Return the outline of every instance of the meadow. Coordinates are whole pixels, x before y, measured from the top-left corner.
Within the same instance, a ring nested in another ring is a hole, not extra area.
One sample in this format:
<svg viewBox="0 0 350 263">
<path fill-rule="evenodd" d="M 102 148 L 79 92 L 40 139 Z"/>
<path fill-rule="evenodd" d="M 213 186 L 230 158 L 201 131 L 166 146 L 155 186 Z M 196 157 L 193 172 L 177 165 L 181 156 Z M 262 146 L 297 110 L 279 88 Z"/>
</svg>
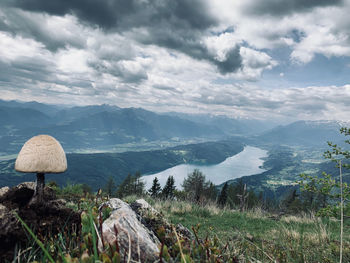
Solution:
<svg viewBox="0 0 350 263">
<path fill-rule="evenodd" d="M 283 215 L 269 212 L 257 207 L 243 212 L 225 207 L 220 209 L 216 204 L 209 204 L 202 205 L 184 201 L 154 199 L 149 196 L 142 196 L 172 224 L 181 224 L 189 229 L 194 233 L 196 238 L 189 243 L 183 240 L 176 240 L 164 250 L 159 262 L 339 262 L 339 242 L 340 224 L 335 218 L 323 217 L 316 217 L 313 213 L 293 214 L 287 214 Z M 91 240 L 98 237 L 97 232 L 93 227 L 89 227 L 90 223 L 89 218 L 98 224 L 97 215 L 97 207 L 93 196 L 83 198 L 77 195 L 76 189 L 71 189 L 76 195 L 70 195 L 71 191 L 62 191 L 60 196 L 70 200 L 69 207 L 86 212 L 82 222 L 83 229 L 82 234 L 77 236 L 66 231 L 52 237 L 42 240 L 47 252 L 41 248 L 32 236 L 28 235 L 28 247 L 19 248 L 15 257 L 16 262 L 95 262 L 99 260 L 103 262 L 127 262 L 118 256 L 116 252 L 110 251 L 99 253 Z M 343 262 L 350 262 L 350 221 L 346 219 L 344 229 Z M 130 204 L 141 196 L 129 196 L 123 199 Z M 179 246 L 182 246 L 182 256 L 180 256 Z"/>
</svg>

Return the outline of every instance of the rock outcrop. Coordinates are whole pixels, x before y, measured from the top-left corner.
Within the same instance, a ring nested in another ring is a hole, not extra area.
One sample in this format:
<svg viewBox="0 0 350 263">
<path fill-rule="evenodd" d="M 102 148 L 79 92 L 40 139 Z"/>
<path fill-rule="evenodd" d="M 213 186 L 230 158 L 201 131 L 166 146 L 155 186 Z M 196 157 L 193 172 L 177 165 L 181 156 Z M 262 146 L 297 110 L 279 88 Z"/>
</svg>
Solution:
<svg viewBox="0 0 350 263">
<path fill-rule="evenodd" d="M 100 210 L 104 207 L 108 207 L 112 209 L 112 211 L 108 219 L 105 220 L 102 225 L 102 233 L 105 245 L 109 244 L 113 245 L 117 241 L 120 248 L 121 257 L 126 258 L 130 257 L 133 261 L 142 262 L 154 262 L 159 256 L 159 248 L 160 242 L 153 232 L 146 228 L 141 222 L 136 214 L 128 204 L 117 198 L 113 198 L 101 205 Z M 103 250 L 102 244 L 100 241 L 99 246 L 100 251 Z"/>
<path fill-rule="evenodd" d="M 113 198 L 102 204 L 99 209 L 100 211 L 106 207 L 109 207 L 112 211 L 108 219 L 104 221 L 102 226 L 103 238 L 105 245 L 118 243 L 122 258 L 128 258 L 129 254 L 131 250 L 130 259 L 139 262 L 153 262 L 159 259 L 159 253 L 160 243 L 158 235 L 158 229 L 163 228 L 167 234 L 171 233 L 173 230 L 173 226 L 165 219 L 163 214 L 159 212 L 155 209 L 143 199 L 137 200 L 130 205 L 117 198 Z M 175 228 L 177 233 L 182 239 L 193 240 L 194 238 L 193 234 L 186 228 L 180 224 L 175 226 Z M 162 240 L 166 245 L 170 245 L 174 241 L 166 238 Z M 100 241 L 99 246 L 100 251 L 104 250 Z"/>
<path fill-rule="evenodd" d="M 40 232 L 40 236 L 55 235 L 65 227 L 69 227 L 72 230 L 79 231 L 81 224 L 80 214 L 65 206 L 65 200 L 57 199 L 52 188 L 45 187 L 44 192 L 44 198 L 45 202 L 41 204 L 29 204 L 34 193 L 35 183 L 27 182 L 18 185 L 12 188 L 4 187 L 0 189 L 0 254 L 3 259 L 13 260 L 15 248 L 16 244 L 20 246 L 25 246 L 28 241 L 27 234 L 16 216 L 16 214 L 36 233 Z"/>
</svg>

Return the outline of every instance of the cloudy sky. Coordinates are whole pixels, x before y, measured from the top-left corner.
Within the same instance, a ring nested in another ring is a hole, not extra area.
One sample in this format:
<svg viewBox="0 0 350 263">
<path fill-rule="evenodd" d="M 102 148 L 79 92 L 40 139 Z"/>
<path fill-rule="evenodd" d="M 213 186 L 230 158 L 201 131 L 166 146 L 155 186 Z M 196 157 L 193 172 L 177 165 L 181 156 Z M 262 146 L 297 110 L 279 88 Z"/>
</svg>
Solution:
<svg viewBox="0 0 350 263">
<path fill-rule="evenodd" d="M 280 119 L 290 120 L 301 119 L 327 119 L 350 120 L 350 0 L 203 0 L 0 0 L 0 98 L 77 105 L 100 104 L 106 103 L 123 107 L 140 107 L 159 112 L 176 111 L 181 112 L 223 114 L 239 118 Z"/>
</svg>

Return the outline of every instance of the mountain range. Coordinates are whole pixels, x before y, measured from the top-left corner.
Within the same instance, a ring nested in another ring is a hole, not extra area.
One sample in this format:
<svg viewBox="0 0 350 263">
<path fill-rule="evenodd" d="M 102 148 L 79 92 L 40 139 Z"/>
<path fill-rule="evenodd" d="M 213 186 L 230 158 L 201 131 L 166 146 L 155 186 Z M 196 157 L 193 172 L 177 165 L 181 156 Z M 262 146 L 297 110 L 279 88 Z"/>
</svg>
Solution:
<svg viewBox="0 0 350 263">
<path fill-rule="evenodd" d="M 159 146 L 164 142 L 168 142 L 172 145 L 178 145 L 190 141 L 196 142 L 220 140 L 230 138 L 238 138 L 256 143 L 296 145 L 321 145 L 330 140 L 337 142 L 343 139 L 339 133 L 340 123 L 335 121 L 299 121 L 285 125 L 276 126 L 273 122 L 258 120 L 233 119 L 225 116 L 199 115 L 176 113 L 159 114 L 139 108 L 121 108 L 109 105 L 99 105 L 70 107 L 59 105 L 52 105 L 35 102 L 24 102 L 0 100 L 0 155 L 14 154 L 18 152 L 25 141 L 38 134 L 50 134 L 59 140 L 67 152 L 82 152 L 87 151 L 92 152 L 115 151 L 117 146 L 131 144 L 140 145 L 154 142 Z"/>
<path fill-rule="evenodd" d="M 174 116 L 167 116 L 158 114 L 138 108 L 120 108 L 115 106 L 105 105 L 64 108 L 53 105 L 48 105 L 37 103 L 25 103 L 0 101 L 0 148 L 2 153 L 11 154 L 18 152 L 22 144 L 31 137 L 38 134 L 50 134 L 60 141 L 66 151 L 71 152 L 83 149 L 98 150 L 107 149 L 114 145 L 130 143 L 140 143 L 165 140 L 181 140 L 193 138 L 216 139 L 222 138 L 225 134 L 217 127 L 204 124 L 197 123 Z"/>
</svg>

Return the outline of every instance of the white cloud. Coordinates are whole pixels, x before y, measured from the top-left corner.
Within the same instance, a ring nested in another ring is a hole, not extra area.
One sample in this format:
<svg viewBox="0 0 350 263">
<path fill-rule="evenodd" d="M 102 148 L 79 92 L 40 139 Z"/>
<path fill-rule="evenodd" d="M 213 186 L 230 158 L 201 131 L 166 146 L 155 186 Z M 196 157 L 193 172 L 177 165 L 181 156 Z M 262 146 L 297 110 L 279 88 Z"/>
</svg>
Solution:
<svg viewBox="0 0 350 263">
<path fill-rule="evenodd" d="M 258 3 L 262 5 L 259 1 L 210 1 L 214 14 L 220 14 L 221 24 L 220 30 L 228 27 L 233 26 L 234 30 L 233 37 L 239 41 L 244 41 L 256 49 L 272 49 L 280 47 L 287 47 L 292 48 L 291 59 L 298 62 L 307 63 L 311 61 L 315 54 L 321 54 L 328 57 L 337 56 L 345 56 L 350 57 L 350 42 L 349 35 L 350 21 L 349 16 L 350 4 L 349 0 L 344 1 L 344 5 L 334 6 L 326 6 L 308 9 L 302 12 L 294 12 L 288 13 L 282 16 L 269 14 L 262 14 L 258 15 L 250 13 L 247 7 L 252 7 Z M 299 36 L 295 35 L 296 31 L 302 34 Z M 301 39 L 295 39 L 296 37 Z"/>
<path fill-rule="evenodd" d="M 236 78 L 241 79 L 253 81 L 255 81 L 259 79 L 263 71 L 271 69 L 278 64 L 277 61 L 273 60 L 270 56 L 263 52 L 257 51 L 250 48 L 242 47 L 241 46 L 240 52 L 243 62 L 242 60 L 243 67 L 238 72 L 234 74 Z"/>
<path fill-rule="evenodd" d="M 242 43 L 242 39 L 239 39 L 235 33 L 229 32 L 225 32 L 218 35 L 207 36 L 204 40 L 205 43 L 209 51 L 210 52 L 214 55 L 216 59 L 220 61 L 224 61 L 228 52 L 229 51 L 233 48 Z"/>
<path fill-rule="evenodd" d="M 273 72 L 280 83 L 290 75 L 283 66 L 291 62 L 282 60 L 274 51 L 280 49 L 285 49 L 291 53 L 289 59 L 301 67 L 310 62 L 318 53 L 328 57 L 350 57 L 350 20 L 348 13 L 350 0 L 345 7 L 328 7 L 308 8 L 302 12 L 295 11 L 286 14 L 275 16 L 271 14 L 253 14 L 247 11 L 247 6 L 254 4 L 254 0 L 244 1 L 208 0 L 212 14 L 221 22 L 200 32 L 196 30 L 191 43 L 191 28 L 184 27 L 186 38 L 186 52 L 180 49 L 183 42 L 160 45 L 157 41 L 146 43 L 145 39 L 153 38 L 148 29 L 140 25 L 124 32 L 105 30 L 83 23 L 74 15 L 54 16 L 37 12 L 22 11 L 18 9 L 9 9 L 8 13 L 0 10 L 0 60 L 0 84 L 2 98 L 18 98 L 23 99 L 57 103 L 90 104 L 110 103 L 125 107 L 142 107 L 157 111 L 205 112 L 252 118 L 309 118 L 344 119 L 349 117 L 350 94 L 348 85 L 309 87 L 290 88 L 292 83 L 274 90 L 259 82 L 266 71 Z M 225 62 L 233 48 L 239 50 L 240 66 L 237 71 L 221 74 L 215 62 Z M 181 29 L 176 34 L 181 37 Z M 177 46 L 171 49 L 171 44 Z"/>
<path fill-rule="evenodd" d="M 72 48 L 68 48 L 70 49 L 61 50 L 57 53 L 55 55 L 57 66 L 58 69 L 66 73 L 72 73 L 70 74 L 79 73 L 89 73 L 90 70 L 87 64 L 87 62 L 89 58 L 89 52 L 85 50 Z"/>
<path fill-rule="evenodd" d="M 14 61 L 22 57 L 42 57 L 50 54 L 43 47 L 43 45 L 30 38 L 24 38 L 20 36 L 12 37 L 9 33 L 1 32 L 0 30 L 0 59 L 4 61 L 9 62 Z"/>
</svg>

